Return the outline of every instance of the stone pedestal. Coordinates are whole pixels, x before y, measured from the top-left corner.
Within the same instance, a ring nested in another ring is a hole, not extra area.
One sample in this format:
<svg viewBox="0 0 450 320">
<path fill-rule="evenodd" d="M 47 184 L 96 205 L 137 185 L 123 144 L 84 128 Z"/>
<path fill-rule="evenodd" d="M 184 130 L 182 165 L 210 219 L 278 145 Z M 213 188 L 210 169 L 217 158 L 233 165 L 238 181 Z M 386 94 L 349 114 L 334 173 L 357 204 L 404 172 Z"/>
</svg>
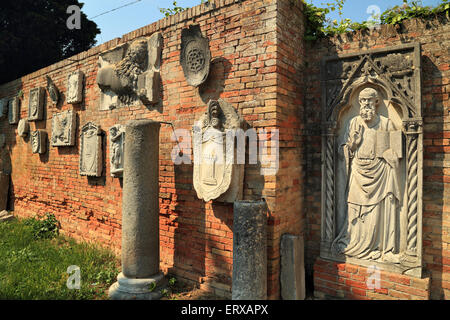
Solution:
<svg viewBox="0 0 450 320">
<path fill-rule="evenodd" d="M 122 220 L 122 272 L 118 277 L 118 282 L 112 285 L 109 291 L 110 299 L 130 300 L 157 299 L 161 297 L 161 290 L 164 283 L 164 276 L 159 269 L 160 258 L 159 251 L 159 135 L 160 123 L 149 120 L 134 120 L 127 123 L 125 130 L 125 143 L 123 183 Z"/>
<path fill-rule="evenodd" d="M 289 234 L 284 234 L 281 239 L 281 246 L 280 250 L 281 260 L 281 272 L 280 276 L 281 288 L 281 296 L 283 300 L 304 300 L 306 296 L 305 287 L 304 249 L 304 244 L 303 237 Z"/>
<path fill-rule="evenodd" d="M 233 263 L 232 286 L 232 300 L 267 300 L 267 204 L 263 201 L 236 201 L 234 205 L 233 240 Z"/>
</svg>

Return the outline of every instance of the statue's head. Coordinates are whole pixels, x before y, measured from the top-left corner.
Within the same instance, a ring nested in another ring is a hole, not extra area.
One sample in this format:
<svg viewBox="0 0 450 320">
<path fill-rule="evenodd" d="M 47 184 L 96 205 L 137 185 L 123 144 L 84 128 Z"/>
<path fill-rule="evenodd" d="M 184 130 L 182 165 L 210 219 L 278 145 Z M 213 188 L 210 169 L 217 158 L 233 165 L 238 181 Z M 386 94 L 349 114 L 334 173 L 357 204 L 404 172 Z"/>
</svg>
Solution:
<svg viewBox="0 0 450 320">
<path fill-rule="evenodd" d="M 221 121 L 220 117 L 221 109 L 218 101 L 213 101 L 210 103 L 209 112 L 209 121 L 211 126 L 216 129 L 219 129 L 221 125 Z"/>
<path fill-rule="evenodd" d="M 379 102 L 379 98 L 377 90 L 376 90 L 372 88 L 366 88 L 361 91 L 359 95 L 360 111 L 360 115 L 363 119 L 364 121 L 369 122 L 375 117 L 376 113 L 376 107 L 378 106 Z"/>
</svg>

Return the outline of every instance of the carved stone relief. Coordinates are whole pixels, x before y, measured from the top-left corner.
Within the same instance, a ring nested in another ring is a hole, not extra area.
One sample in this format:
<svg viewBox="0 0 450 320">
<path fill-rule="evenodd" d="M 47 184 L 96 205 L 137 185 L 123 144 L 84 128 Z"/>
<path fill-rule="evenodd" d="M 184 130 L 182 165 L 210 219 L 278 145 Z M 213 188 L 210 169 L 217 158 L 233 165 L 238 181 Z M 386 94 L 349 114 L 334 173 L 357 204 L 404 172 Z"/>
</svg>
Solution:
<svg viewBox="0 0 450 320">
<path fill-rule="evenodd" d="M 67 103 L 72 104 L 77 104 L 82 102 L 83 98 L 83 85 L 84 75 L 82 71 L 78 70 L 68 75 L 67 82 Z"/>
<path fill-rule="evenodd" d="M 322 121 L 323 132 L 322 207 L 321 257 L 368 266 L 375 265 L 382 269 L 420 277 L 422 270 L 421 226 L 422 212 L 422 172 L 417 168 L 422 168 L 422 130 L 420 88 L 420 45 L 404 45 L 389 49 L 375 50 L 360 54 L 325 58 L 322 65 L 323 94 Z"/>
<path fill-rule="evenodd" d="M 236 149 L 234 135 L 236 131 L 242 128 L 242 121 L 236 111 L 230 104 L 220 99 L 217 101 L 212 99 L 208 105 L 208 109 L 194 126 L 194 163 L 193 176 L 194 187 L 199 198 L 205 201 L 215 200 L 223 202 L 233 202 L 241 199 L 243 182 L 244 164 L 237 164 L 235 155 Z"/>
<path fill-rule="evenodd" d="M 30 136 L 31 136 L 30 141 L 31 139 L 32 152 L 36 154 L 43 154 L 46 152 L 47 146 L 47 134 L 45 131 L 41 130 L 37 130 L 32 132 Z"/>
<path fill-rule="evenodd" d="M 49 96 L 54 105 L 57 105 L 59 101 L 60 97 L 60 94 L 58 89 L 52 80 L 49 76 L 46 76 L 47 84 L 47 91 L 49 94 Z"/>
<path fill-rule="evenodd" d="M 6 98 L 2 98 L 4 99 L 0 99 L 0 120 L 4 118 L 5 118 L 8 113 L 8 99 Z"/>
<path fill-rule="evenodd" d="M 192 86 L 197 87 L 203 83 L 207 78 L 209 74 L 211 55 L 209 47 L 209 40 L 202 35 L 199 25 L 191 25 L 190 27 L 182 30 L 181 39 L 181 47 L 180 60 L 187 83 Z"/>
<path fill-rule="evenodd" d="M 11 98 L 8 103 L 8 118 L 9 124 L 16 124 L 19 122 L 20 116 L 20 99 L 17 97 L 13 97 L 15 98 Z"/>
<path fill-rule="evenodd" d="M 27 119 L 21 119 L 18 124 L 18 134 L 19 136 L 24 138 L 28 136 L 30 129 L 29 123 Z"/>
<path fill-rule="evenodd" d="M 124 44 L 105 53 L 100 55 L 98 64 L 99 68 L 97 79 L 97 83 L 101 89 L 100 106 L 100 110 L 107 110 L 129 105 L 136 104 L 140 101 L 145 104 L 151 104 L 159 102 L 159 86 L 160 80 L 159 75 L 160 59 L 162 43 L 162 37 L 160 33 L 155 33 L 149 39 L 143 38 L 136 40 L 130 44 Z"/>
<path fill-rule="evenodd" d="M 30 92 L 29 96 L 28 113 L 28 120 L 31 121 L 36 121 L 41 120 L 43 119 L 44 111 L 44 101 L 45 91 L 43 88 L 39 87 L 40 88 L 31 89 Z"/>
<path fill-rule="evenodd" d="M 114 126 L 109 129 L 110 137 L 109 135 L 110 145 L 110 168 L 111 176 L 116 177 L 122 177 L 123 175 L 124 154 L 125 132 L 125 127 L 119 124 Z"/>
<path fill-rule="evenodd" d="M 80 137 L 80 159 L 79 161 L 80 175 L 89 176 L 94 176 L 98 177 L 101 176 L 102 170 L 102 139 L 100 127 L 91 122 L 88 122 L 82 127 Z"/>
<path fill-rule="evenodd" d="M 72 110 L 68 110 L 60 113 L 54 114 L 52 120 L 52 127 L 51 146 L 55 147 L 74 146 L 75 142 L 76 126 L 76 115 Z"/>
</svg>

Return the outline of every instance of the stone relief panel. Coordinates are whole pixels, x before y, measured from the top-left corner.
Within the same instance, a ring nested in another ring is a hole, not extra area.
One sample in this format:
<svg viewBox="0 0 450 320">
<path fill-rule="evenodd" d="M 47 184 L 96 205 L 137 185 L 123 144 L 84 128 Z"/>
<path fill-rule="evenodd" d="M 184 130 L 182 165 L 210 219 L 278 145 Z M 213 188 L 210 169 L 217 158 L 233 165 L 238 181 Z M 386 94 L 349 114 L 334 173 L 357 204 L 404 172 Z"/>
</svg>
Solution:
<svg viewBox="0 0 450 320">
<path fill-rule="evenodd" d="M 75 146 L 76 122 L 76 115 L 72 110 L 68 110 L 60 113 L 54 114 L 52 118 L 52 123 L 51 146 L 55 147 Z"/>
<path fill-rule="evenodd" d="M 91 122 L 88 122 L 82 127 L 80 137 L 80 159 L 79 161 L 80 175 L 100 177 L 102 172 L 102 139 L 100 127 Z"/>
<path fill-rule="evenodd" d="M 31 89 L 29 94 L 28 115 L 28 120 L 31 121 L 36 121 L 41 120 L 43 119 L 44 111 L 44 102 L 45 92 L 44 88 L 40 87 L 39 88 Z"/>
<path fill-rule="evenodd" d="M 109 129 L 110 153 L 110 168 L 111 176 L 116 177 L 122 177 L 123 175 L 124 154 L 125 132 L 125 126 L 119 124 L 114 126 Z"/>
<path fill-rule="evenodd" d="M 20 99 L 17 97 L 13 97 L 15 98 L 11 98 L 8 103 L 8 118 L 9 124 L 13 125 L 18 123 L 20 119 Z"/>
<path fill-rule="evenodd" d="M 20 119 L 18 125 L 18 135 L 23 138 L 27 137 L 29 133 L 30 129 L 29 123 L 27 119 Z"/>
<path fill-rule="evenodd" d="M 209 40 L 201 34 L 200 25 L 192 25 L 182 30 L 181 39 L 181 46 L 180 61 L 187 83 L 192 86 L 196 87 L 200 86 L 204 82 L 205 82 L 209 74 L 211 58 L 211 55 L 209 47 Z"/>
<path fill-rule="evenodd" d="M 46 153 L 47 149 L 47 134 L 45 131 L 41 130 L 37 130 L 32 132 L 30 136 L 32 151 L 32 153 L 38 154 L 42 154 Z"/>
<path fill-rule="evenodd" d="M 322 121 L 323 132 L 322 144 L 323 148 L 321 257 L 368 266 L 373 265 L 389 271 L 409 274 L 420 277 L 422 270 L 421 226 L 422 212 L 421 194 L 422 190 L 422 159 L 422 146 L 420 84 L 420 45 L 404 45 L 389 49 L 375 50 L 360 54 L 325 58 L 322 65 L 323 94 Z"/>
<path fill-rule="evenodd" d="M 206 202 L 212 200 L 223 202 L 233 202 L 242 198 L 243 186 L 244 164 L 240 164 L 236 163 L 236 147 L 234 138 L 236 131 L 242 128 L 242 121 L 238 114 L 231 104 L 220 99 L 218 100 L 211 100 L 208 105 L 208 109 L 196 123 L 193 128 L 194 156 L 193 182 L 198 198 L 202 199 Z"/>
<path fill-rule="evenodd" d="M 54 105 L 57 105 L 59 101 L 60 97 L 60 94 L 58 89 L 52 80 L 49 76 L 46 76 L 47 86 L 47 91 L 51 100 Z"/>
<path fill-rule="evenodd" d="M 99 69 L 97 77 L 97 83 L 101 90 L 100 105 L 100 110 L 108 110 L 124 106 L 138 104 L 139 101 L 145 104 L 153 104 L 159 102 L 160 82 L 160 75 L 159 71 L 160 65 L 162 42 L 162 37 L 160 33 L 155 33 L 149 39 L 143 38 L 136 40 L 130 44 L 125 44 L 117 47 L 99 56 Z"/>
<path fill-rule="evenodd" d="M 84 75 L 82 71 L 78 70 L 68 75 L 67 82 L 67 103 L 72 104 L 78 104 L 82 102 L 83 100 L 83 87 Z"/>
<path fill-rule="evenodd" d="M 6 98 L 2 98 L 4 99 L 0 99 L 0 120 L 4 118 L 5 118 L 8 113 L 8 99 Z"/>
</svg>

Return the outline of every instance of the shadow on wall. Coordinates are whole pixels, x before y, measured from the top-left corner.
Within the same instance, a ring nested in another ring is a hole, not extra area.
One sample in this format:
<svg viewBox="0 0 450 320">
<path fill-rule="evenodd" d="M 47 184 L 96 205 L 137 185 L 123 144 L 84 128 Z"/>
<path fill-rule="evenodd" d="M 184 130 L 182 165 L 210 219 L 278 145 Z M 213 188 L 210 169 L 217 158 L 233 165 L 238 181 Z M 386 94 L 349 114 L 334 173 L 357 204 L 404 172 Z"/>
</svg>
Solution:
<svg viewBox="0 0 450 320">
<path fill-rule="evenodd" d="M 210 70 L 209 76 L 203 84 L 199 86 L 198 91 L 201 98 L 205 105 L 211 100 L 216 100 L 220 97 L 224 90 L 225 86 L 225 82 L 228 77 L 232 67 L 232 64 L 226 59 L 222 57 L 219 57 L 212 60 Z"/>
<path fill-rule="evenodd" d="M 445 135 L 444 128 L 444 117 L 448 115 L 448 111 L 444 110 L 443 101 L 444 103 L 443 91 L 442 74 L 435 64 L 428 56 L 422 55 L 422 100 L 424 120 L 424 144 L 423 155 L 424 159 L 423 176 L 423 258 L 425 271 L 431 273 L 431 299 L 445 299 L 442 279 L 445 272 L 443 264 L 443 251 L 444 233 L 442 217 L 444 210 L 444 199 L 449 197 L 444 193 L 445 179 L 444 172 L 446 156 L 445 147 L 442 146 L 444 139 L 449 138 Z"/>
</svg>

